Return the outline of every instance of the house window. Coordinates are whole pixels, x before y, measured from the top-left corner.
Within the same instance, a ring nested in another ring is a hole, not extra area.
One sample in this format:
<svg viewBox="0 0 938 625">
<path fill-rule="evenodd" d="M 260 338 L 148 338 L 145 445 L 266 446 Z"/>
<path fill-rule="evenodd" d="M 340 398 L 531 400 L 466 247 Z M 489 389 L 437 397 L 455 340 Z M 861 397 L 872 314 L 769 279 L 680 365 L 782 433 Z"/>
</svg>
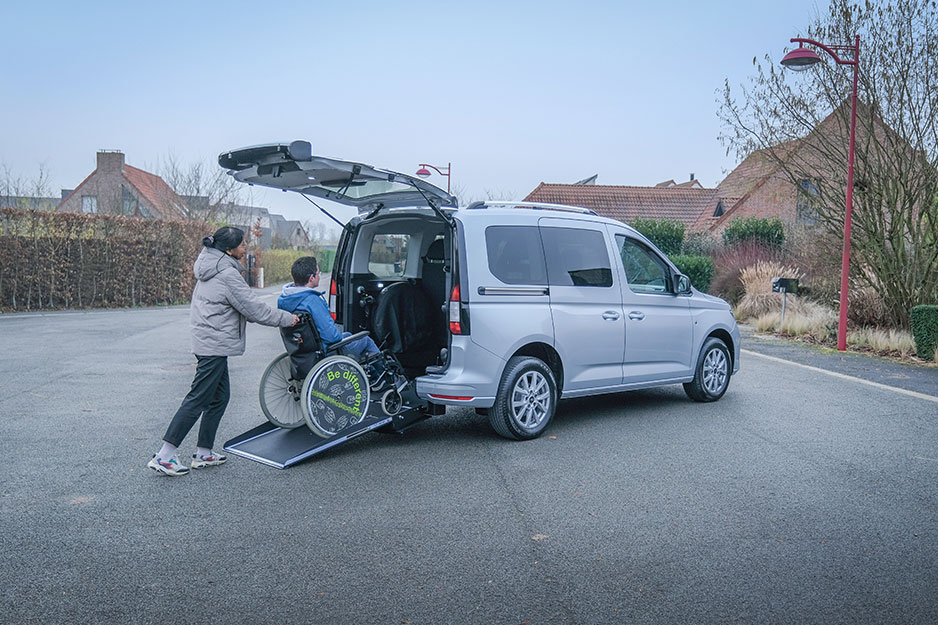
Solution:
<svg viewBox="0 0 938 625">
<path fill-rule="evenodd" d="M 135 195 L 122 186 L 122 214 L 131 216 L 135 215 L 138 205 L 138 201 Z"/>
<path fill-rule="evenodd" d="M 799 182 L 798 196 L 796 208 L 798 221 L 803 224 L 808 225 L 815 225 L 818 220 L 818 214 L 816 208 L 819 197 L 819 191 L 814 182 L 808 179 L 804 179 Z"/>
<path fill-rule="evenodd" d="M 724 209 L 722 201 L 718 201 L 717 207 L 716 208 L 713 214 L 713 217 L 719 217 L 723 215 L 724 213 Z"/>
<path fill-rule="evenodd" d="M 82 202 L 81 204 L 83 213 L 92 214 L 97 213 L 97 200 L 96 196 L 86 196 L 81 197 Z"/>
</svg>

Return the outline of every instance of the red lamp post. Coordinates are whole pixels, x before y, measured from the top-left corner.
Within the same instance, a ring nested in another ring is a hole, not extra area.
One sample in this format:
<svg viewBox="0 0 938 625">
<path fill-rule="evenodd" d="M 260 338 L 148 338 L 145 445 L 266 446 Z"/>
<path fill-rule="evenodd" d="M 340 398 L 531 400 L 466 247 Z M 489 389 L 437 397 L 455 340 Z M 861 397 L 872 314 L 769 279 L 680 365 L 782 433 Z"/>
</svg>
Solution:
<svg viewBox="0 0 938 625">
<path fill-rule="evenodd" d="M 427 164 L 419 164 L 420 170 L 419 168 L 415 174 L 423 178 L 429 177 L 431 174 L 427 167 L 434 169 L 440 175 L 447 177 L 447 193 L 450 193 L 451 162 L 445 168 L 445 172 L 435 166 Z"/>
<path fill-rule="evenodd" d="M 848 281 L 851 246 L 850 240 L 851 234 L 852 208 L 855 152 L 855 136 L 858 82 L 860 38 L 857 34 L 854 46 L 845 45 L 839 46 L 827 46 L 811 39 L 799 38 L 791 38 L 792 43 L 799 42 L 799 47 L 788 53 L 781 61 L 782 65 L 796 71 L 802 71 L 821 61 L 817 54 L 811 50 L 803 47 L 805 43 L 818 47 L 830 54 L 839 65 L 853 65 L 854 70 L 848 155 L 848 163 L 842 263 L 838 336 L 838 350 L 842 351 L 846 350 L 846 337 L 848 294 Z M 841 59 L 836 52 L 853 52 L 853 59 Z"/>
</svg>

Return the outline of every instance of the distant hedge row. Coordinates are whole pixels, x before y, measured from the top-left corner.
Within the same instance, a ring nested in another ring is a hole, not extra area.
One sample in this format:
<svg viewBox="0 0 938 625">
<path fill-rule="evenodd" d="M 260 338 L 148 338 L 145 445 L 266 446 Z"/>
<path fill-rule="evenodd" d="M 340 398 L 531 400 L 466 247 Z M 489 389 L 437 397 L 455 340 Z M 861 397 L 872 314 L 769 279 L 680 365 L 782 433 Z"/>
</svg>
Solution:
<svg viewBox="0 0 938 625">
<path fill-rule="evenodd" d="M 199 222 L 171 222 L 131 217 L 0 209 L 0 311 L 29 311 L 72 308 L 121 307 L 130 306 L 181 303 L 189 300 L 193 286 L 192 264 L 201 247 L 201 239 L 212 228 Z"/>
</svg>

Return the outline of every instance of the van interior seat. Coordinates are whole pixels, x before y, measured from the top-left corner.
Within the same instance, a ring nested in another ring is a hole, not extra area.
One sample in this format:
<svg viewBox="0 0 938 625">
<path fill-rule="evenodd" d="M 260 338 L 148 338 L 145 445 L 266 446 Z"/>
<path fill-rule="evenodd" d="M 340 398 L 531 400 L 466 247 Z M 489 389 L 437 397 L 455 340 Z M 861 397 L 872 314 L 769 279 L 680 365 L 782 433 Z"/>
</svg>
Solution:
<svg viewBox="0 0 938 625">
<path fill-rule="evenodd" d="M 426 254 L 422 257 L 423 263 L 421 276 L 422 280 L 422 285 L 434 306 L 441 309 L 447 300 L 445 269 L 444 248 L 443 239 L 436 239 L 429 247 Z"/>
<path fill-rule="evenodd" d="M 436 363 L 439 351 L 433 326 L 434 314 L 434 307 L 424 289 L 413 282 L 409 280 L 390 284 L 378 294 L 372 320 L 375 341 L 380 349 L 387 349 L 394 353 L 405 368 L 420 368 Z"/>
</svg>

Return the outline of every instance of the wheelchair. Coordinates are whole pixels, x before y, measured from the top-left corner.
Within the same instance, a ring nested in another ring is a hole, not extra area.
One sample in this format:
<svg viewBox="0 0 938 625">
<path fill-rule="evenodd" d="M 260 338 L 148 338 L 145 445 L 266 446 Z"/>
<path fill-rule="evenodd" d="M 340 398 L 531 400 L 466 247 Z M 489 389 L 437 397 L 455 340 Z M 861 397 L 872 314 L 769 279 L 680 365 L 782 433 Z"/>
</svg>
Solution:
<svg viewBox="0 0 938 625">
<path fill-rule="evenodd" d="M 373 398 L 380 398 L 380 410 L 387 416 L 395 416 L 405 408 L 402 392 L 411 383 L 404 375 L 403 368 L 391 351 L 384 350 L 361 361 L 339 353 L 345 345 L 369 335 L 368 331 L 359 332 L 325 348 L 309 313 L 299 313 L 300 321 L 295 327 L 281 329 L 281 336 L 286 351 L 271 362 L 262 375 L 259 387 L 260 406 L 269 422 L 281 428 L 292 429 L 305 425 L 317 436 L 329 438 L 362 421 L 368 415 Z"/>
</svg>

